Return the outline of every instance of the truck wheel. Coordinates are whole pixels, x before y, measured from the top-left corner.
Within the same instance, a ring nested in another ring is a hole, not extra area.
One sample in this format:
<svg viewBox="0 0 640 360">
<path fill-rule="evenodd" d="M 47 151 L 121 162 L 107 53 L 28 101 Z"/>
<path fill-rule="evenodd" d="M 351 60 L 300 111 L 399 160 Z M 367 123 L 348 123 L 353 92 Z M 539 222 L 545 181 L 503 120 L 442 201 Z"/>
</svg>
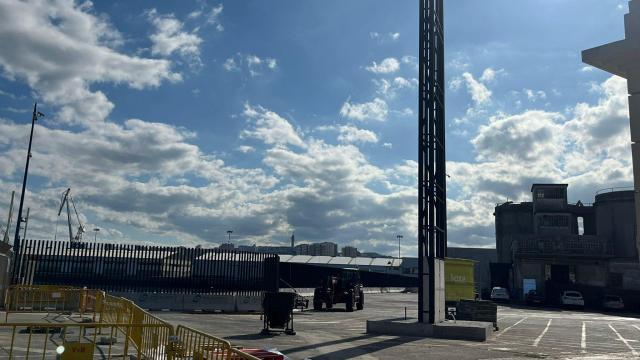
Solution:
<svg viewBox="0 0 640 360">
<path fill-rule="evenodd" d="M 348 296 L 347 294 L 346 303 L 346 311 L 349 312 L 353 312 L 354 310 L 354 299 L 355 297 L 353 292 L 351 291 L 350 290 Z"/>
<path fill-rule="evenodd" d="M 332 309 L 333 305 L 331 301 L 327 301 L 329 302 L 326 302 L 326 308 L 328 309 Z"/>
<path fill-rule="evenodd" d="M 359 299 L 356 305 L 357 310 L 363 310 L 364 306 L 364 294 L 361 290 Z"/>
</svg>

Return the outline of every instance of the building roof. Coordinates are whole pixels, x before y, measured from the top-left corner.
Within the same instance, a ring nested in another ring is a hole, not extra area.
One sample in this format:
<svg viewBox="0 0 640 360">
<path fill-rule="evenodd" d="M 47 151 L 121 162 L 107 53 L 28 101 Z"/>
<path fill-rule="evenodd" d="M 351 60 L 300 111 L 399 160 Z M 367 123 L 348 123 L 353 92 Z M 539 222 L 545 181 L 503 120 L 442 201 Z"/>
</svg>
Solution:
<svg viewBox="0 0 640 360">
<path fill-rule="evenodd" d="M 287 263 L 302 263 L 312 265 L 331 265 L 345 267 L 372 266 L 389 267 L 387 266 L 398 267 L 402 264 L 403 259 L 393 258 L 380 258 L 358 257 L 347 257 L 335 256 L 337 257 L 323 256 L 295 255 L 280 255 L 280 262 Z"/>
</svg>

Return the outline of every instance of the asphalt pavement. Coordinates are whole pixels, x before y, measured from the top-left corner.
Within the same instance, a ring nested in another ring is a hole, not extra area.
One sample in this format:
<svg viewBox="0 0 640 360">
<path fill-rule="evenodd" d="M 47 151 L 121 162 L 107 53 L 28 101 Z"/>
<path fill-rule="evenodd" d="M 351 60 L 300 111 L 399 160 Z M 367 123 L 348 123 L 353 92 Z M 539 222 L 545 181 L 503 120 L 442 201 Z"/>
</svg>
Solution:
<svg viewBox="0 0 640 360">
<path fill-rule="evenodd" d="M 292 336 L 283 334 L 265 336 L 260 334 L 263 324 L 259 314 L 189 314 L 169 312 L 159 312 L 155 314 L 173 323 L 187 325 L 229 340 L 234 344 L 249 348 L 276 349 L 292 359 L 471 359 L 598 359 L 627 359 L 640 358 L 640 321 L 635 314 L 618 313 L 608 314 L 559 309 L 500 306 L 498 310 L 499 331 L 495 332 L 492 339 L 484 343 L 396 336 L 374 336 L 365 333 L 366 320 L 404 318 L 406 312 L 408 318 L 417 318 L 417 296 L 413 294 L 366 294 L 365 310 L 348 313 L 339 305 L 330 311 L 313 311 L 295 312 L 294 325 L 297 335 Z"/>
</svg>

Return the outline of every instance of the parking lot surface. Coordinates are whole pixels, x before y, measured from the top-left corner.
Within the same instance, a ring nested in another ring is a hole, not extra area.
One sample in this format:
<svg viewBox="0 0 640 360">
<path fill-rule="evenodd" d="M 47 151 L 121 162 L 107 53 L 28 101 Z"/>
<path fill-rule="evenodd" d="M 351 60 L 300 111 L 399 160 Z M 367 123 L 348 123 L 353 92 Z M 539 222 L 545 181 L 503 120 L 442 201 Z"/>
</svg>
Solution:
<svg viewBox="0 0 640 360">
<path fill-rule="evenodd" d="M 417 318 L 417 296 L 413 294 L 367 294 L 364 311 L 345 312 L 343 306 L 338 305 L 331 311 L 306 311 L 294 314 L 294 324 L 297 335 L 260 335 L 262 321 L 259 314 L 190 314 L 158 311 L 157 315 L 175 324 L 184 324 L 229 340 L 234 344 L 250 348 L 277 349 L 292 359 L 506 359 L 626 359 L 640 358 L 640 320 L 633 314 L 607 314 L 586 312 L 575 310 L 502 306 L 498 308 L 499 331 L 495 332 L 493 338 L 485 343 L 397 336 L 366 335 L 365 330 L 366 320 L 404 318 L 406 306 L 407 317 Z"/>
</svg>

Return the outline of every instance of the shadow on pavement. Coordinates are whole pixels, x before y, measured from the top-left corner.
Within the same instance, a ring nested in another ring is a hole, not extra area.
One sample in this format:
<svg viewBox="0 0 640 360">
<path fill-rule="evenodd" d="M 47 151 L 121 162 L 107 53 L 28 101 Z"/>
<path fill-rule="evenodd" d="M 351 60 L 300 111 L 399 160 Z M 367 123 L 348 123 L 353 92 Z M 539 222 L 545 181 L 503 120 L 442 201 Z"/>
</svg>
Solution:
<svg viewBox="0 0 640 360">
<path fill-rule="evenodd" d="M 324 359 L 346 359 L 374 352 L 415 341 L 421 340 L 421 338 L 415 337 L 396 337 L 392 338 L 356 346 L 319 355 L 312 356 L 313 360 Z M 347 338 L 297 347 L 284 350 L 288 356 L 299 352 L 347 343 L 351 343 L 360 340 L 373 339 L 379 336 L 376 335 L 363 335 L 359 336 Z"/>
</svg>

